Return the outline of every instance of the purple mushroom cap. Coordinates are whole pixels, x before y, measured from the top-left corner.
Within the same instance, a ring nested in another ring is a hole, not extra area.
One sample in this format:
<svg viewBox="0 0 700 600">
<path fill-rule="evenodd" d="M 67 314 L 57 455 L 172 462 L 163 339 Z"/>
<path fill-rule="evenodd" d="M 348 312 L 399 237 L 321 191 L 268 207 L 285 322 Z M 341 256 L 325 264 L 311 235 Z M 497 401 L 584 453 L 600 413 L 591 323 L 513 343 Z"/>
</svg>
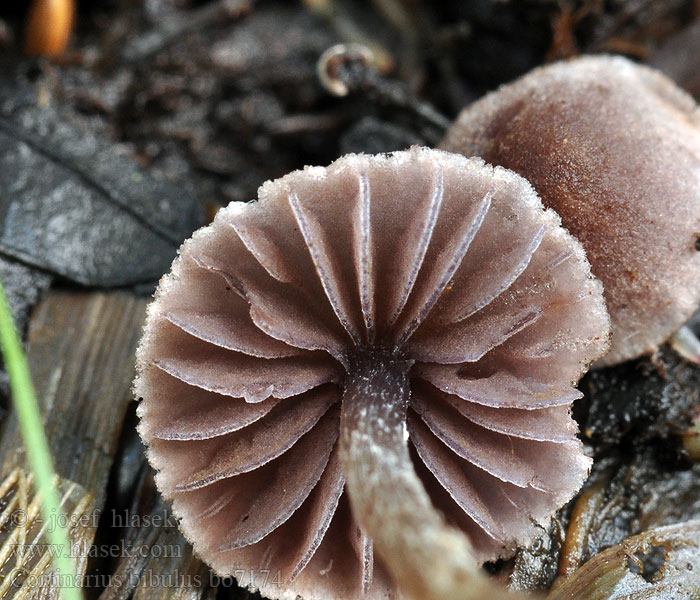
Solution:
<svg viewBox="0 0 700 600">
<path fill-rule="evenodd" d="M 700 111 L 695 101 L 661 73 L 619 57 L 591 56 L 541 67 L 477 101 L 462 112 L 441 145 L 444 150 L 479 156 L 488 162 L 514 170 L 533 184 L 544 204 L 558 212 L 566 228 L 582 243 L 594 274 L 602 281 L 612 324 L 612 351 L 597 364 L 610 365 L 652 352 L 691 317 L 700 300 Z"/>
<path fill-rule="evenodd" d="M 184 245 L 151 304 L 137 359 L 140 430 L 162 494 L 169 499 L 194 550 L 220 575 L 242 575 L 241 582 L 275 599 L 396 598 L 396 571 L 372 550 L 384 532 L 370 530 L 374 521 L 357 515 L 401 505 L 403 495 L 390 489 L 366 502 L 364 484 L 377 485 L 375 463 L 392 454 L 392 431 L 433 504 L 451 526 L 465 533 L 479 562 L 509 555 L 579 489 L 590 470 L 569 407 L 581 395 L 573 386 L 591 362 L 607 351 L 609 326 L 600 283 L 592 276 L 582 246 L 560 226 L 559 216 L 543 207 L 531 185 L 513 172 L 442 151 L 416 148 L 388 156 L 347 155 L 325 168 L 311 166 L 262 185 L 257 202 L 229 205 Z M 387 448 L 380 457 L 352 455 L 361 427 L 374 432 L 369 448 Z M 388 404 L 392 395 L 406 399 L 400 409 Z M 391 528 L 390 515 L 379 514 L 382 527 Z"/>
</svg>

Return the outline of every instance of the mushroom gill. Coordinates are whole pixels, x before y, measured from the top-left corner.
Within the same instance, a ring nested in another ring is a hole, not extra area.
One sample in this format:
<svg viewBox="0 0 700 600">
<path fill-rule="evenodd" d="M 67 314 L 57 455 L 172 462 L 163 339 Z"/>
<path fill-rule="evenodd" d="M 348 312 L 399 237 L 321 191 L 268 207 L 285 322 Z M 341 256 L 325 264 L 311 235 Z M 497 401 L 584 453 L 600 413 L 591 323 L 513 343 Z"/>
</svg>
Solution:
<svg viewBox="0 0 700 600">
<path fill-rule="evenodd" d="M 463 110 L 440 146 L 446 150 L 480 158 L 513 170 L 531 182 L 545 205 L 559 213 L 563 224 L 583 245 L 595 276 L 601 279 L 612 324 L 612 351 L 597 364 L 610 365 L 652 352 L 689 319 L 700 301 L 700 108 L 690 96 L 659 72 L 620 57 L 588 56 L 535 69 L 520 79 L 489 94 Z M 694 360 L 699 360 L 696 343 Z"/>
<path fill-rule="evenodd" d="M 183 245 L 171 273 L 163 278 L 150 309 L 137 359 L 140 429 L 162 493 L 168 498 L 196 552 L 221 575 L 238 575 L 240 582 L 276 599 L 396 598 L 396 584 L 411 598 L 474 598 L 491 585 L 477 573 L 477 562 L 509 555 L 577 491 L 587 476 L 591 460 L 583 454 L 569 406 L 580 394 L 573 386 L 588 365 L 606 350 L 609 326 L 600 284 L 592 277 L 581 245 L 561 227 L 557 214 L 543 208 L 531 185 L 511 171 L 441 151 L 416 148 L 386 156 L 347 155 L 326 168 L 310 167 L 262 185 L 257 203 L 231 204 Z"/>
</svg>

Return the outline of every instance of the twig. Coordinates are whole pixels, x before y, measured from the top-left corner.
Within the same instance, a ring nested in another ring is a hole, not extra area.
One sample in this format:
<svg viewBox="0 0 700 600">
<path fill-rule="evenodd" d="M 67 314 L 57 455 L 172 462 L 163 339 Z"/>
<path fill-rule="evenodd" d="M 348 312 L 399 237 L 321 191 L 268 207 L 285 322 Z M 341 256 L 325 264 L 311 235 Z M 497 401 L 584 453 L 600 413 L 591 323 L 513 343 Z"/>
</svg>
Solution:
<svg viewBox="0 0 700 600">
<path fill-rule="evenodd" d="M 326 50 L 319 59 L 317 66 L 319 80 L 328 91 L 338 96 L 342 96 L 361 91 L 374 96 L 382 102 L 411 111 L 429 124 L 445 132 L 450 125 L 450 120 L 429 103 L 416 97 L 405 83 L 383 77 L 373 66 L 373 56 L 370 49 L 360 44 L 338 44 Z"/>
</svg>

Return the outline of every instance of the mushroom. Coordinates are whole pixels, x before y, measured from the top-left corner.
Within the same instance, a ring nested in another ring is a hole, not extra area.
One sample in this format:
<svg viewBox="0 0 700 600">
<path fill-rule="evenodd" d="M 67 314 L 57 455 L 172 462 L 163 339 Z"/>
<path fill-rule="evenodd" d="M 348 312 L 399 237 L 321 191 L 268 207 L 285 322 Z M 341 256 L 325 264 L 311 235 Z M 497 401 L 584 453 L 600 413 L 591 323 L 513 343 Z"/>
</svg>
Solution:
<svg viewBox="0 0 700 600">
<path fill-rule="evenodd" d="M 468 156 L 478 155 L 488 162 L 512 169 L 529 180 L 547 206 L 558 212 L 564 226 L 582 243 L 595 275 L 602 281 L 612 324 L 612 351 L 597 364 L 609 365 L 652 352 L 688 320 L 700 301 L 700 109 L 693 99 L 660 73 L 620 57 L 590 56 L 539 68 L 468 106 L 449 130 L 441 148 Z M 686 349 L 697 358 L 700 347 L 685 344 Z"/>
<path fill-rule="evenodd" d="M 137 357 L 140 428 L 160 491 L 168 498 L 196 552 L 220 575 L 237 575 L 239 582 L 276 599 L 396 598 L 396 583 L 409 598 L 478 598 L 493 585 L 476 568 L 485 560 L 508 556 L 580 488 L 590 469 L 569 406 L 580 394 L 573 386 L 587 366 L 607 349 L 608 323 L 600 283 L 592 277 L 581 245 L 561 227 L 556 213 L 544 209 L 532 187 L 516 173 L 442 151 L 416 148 L 390 155 L 347 155 L 326 168 L 308 167 L 261 186 L 257 203 L 231 204 L 186 242 L 151 304 Z"/>
</svg>

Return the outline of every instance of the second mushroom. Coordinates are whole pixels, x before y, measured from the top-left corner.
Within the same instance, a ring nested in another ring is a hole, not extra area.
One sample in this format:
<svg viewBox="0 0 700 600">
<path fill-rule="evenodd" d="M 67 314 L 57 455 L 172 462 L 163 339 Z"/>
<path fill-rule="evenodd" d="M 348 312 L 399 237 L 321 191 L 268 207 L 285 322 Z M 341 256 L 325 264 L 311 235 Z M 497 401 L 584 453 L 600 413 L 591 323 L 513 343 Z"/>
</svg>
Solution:
<svg viewBox="0 0 700 600">
<path fill-rule="evenodd" d="M 574 386 L 586 367 L 607 350 L 609 325 L 599 282 L 592 277 L 583 250 L 523 178 L 507 170 L 441 151 L 416 148 L 386 156 L 349 155 L 324 168 L 307 168 L 261 186 L 258 202 L 230 205 L 186 243 L 151 304 L 137 362 L 140 430 L 161 491 L 169 500 L 196 552 L 221 575 L 236 575 L 240 582 L 273 598 L 395 598 L 397 585 L 411 598 L 472 598 L 487 581 L 476 574 L 479 562 L 509 555 L 579 489 L 590 470 L 569 407 L 580 394 Z"/>
<path fill-rule="evenodd" d="M 489 94 L 464 109 L 441 145 L 442 149 L 479 157 L 517 172 L 531 182 L 546 205 L 560 214 L 564 226 L 582 243 L 594 273 L 604 285 L 607 306 L 612 322 L 612 349 L 597 365 L 612 365 L 653 352 L 689 319 L 700 303 L 700 106 L 662 73 L 618 56 L 586 56 L 541 67 Z M 674 339 L 682 353 L 700 362 L 700 344 L 687 329 Z"/>
</svg>

